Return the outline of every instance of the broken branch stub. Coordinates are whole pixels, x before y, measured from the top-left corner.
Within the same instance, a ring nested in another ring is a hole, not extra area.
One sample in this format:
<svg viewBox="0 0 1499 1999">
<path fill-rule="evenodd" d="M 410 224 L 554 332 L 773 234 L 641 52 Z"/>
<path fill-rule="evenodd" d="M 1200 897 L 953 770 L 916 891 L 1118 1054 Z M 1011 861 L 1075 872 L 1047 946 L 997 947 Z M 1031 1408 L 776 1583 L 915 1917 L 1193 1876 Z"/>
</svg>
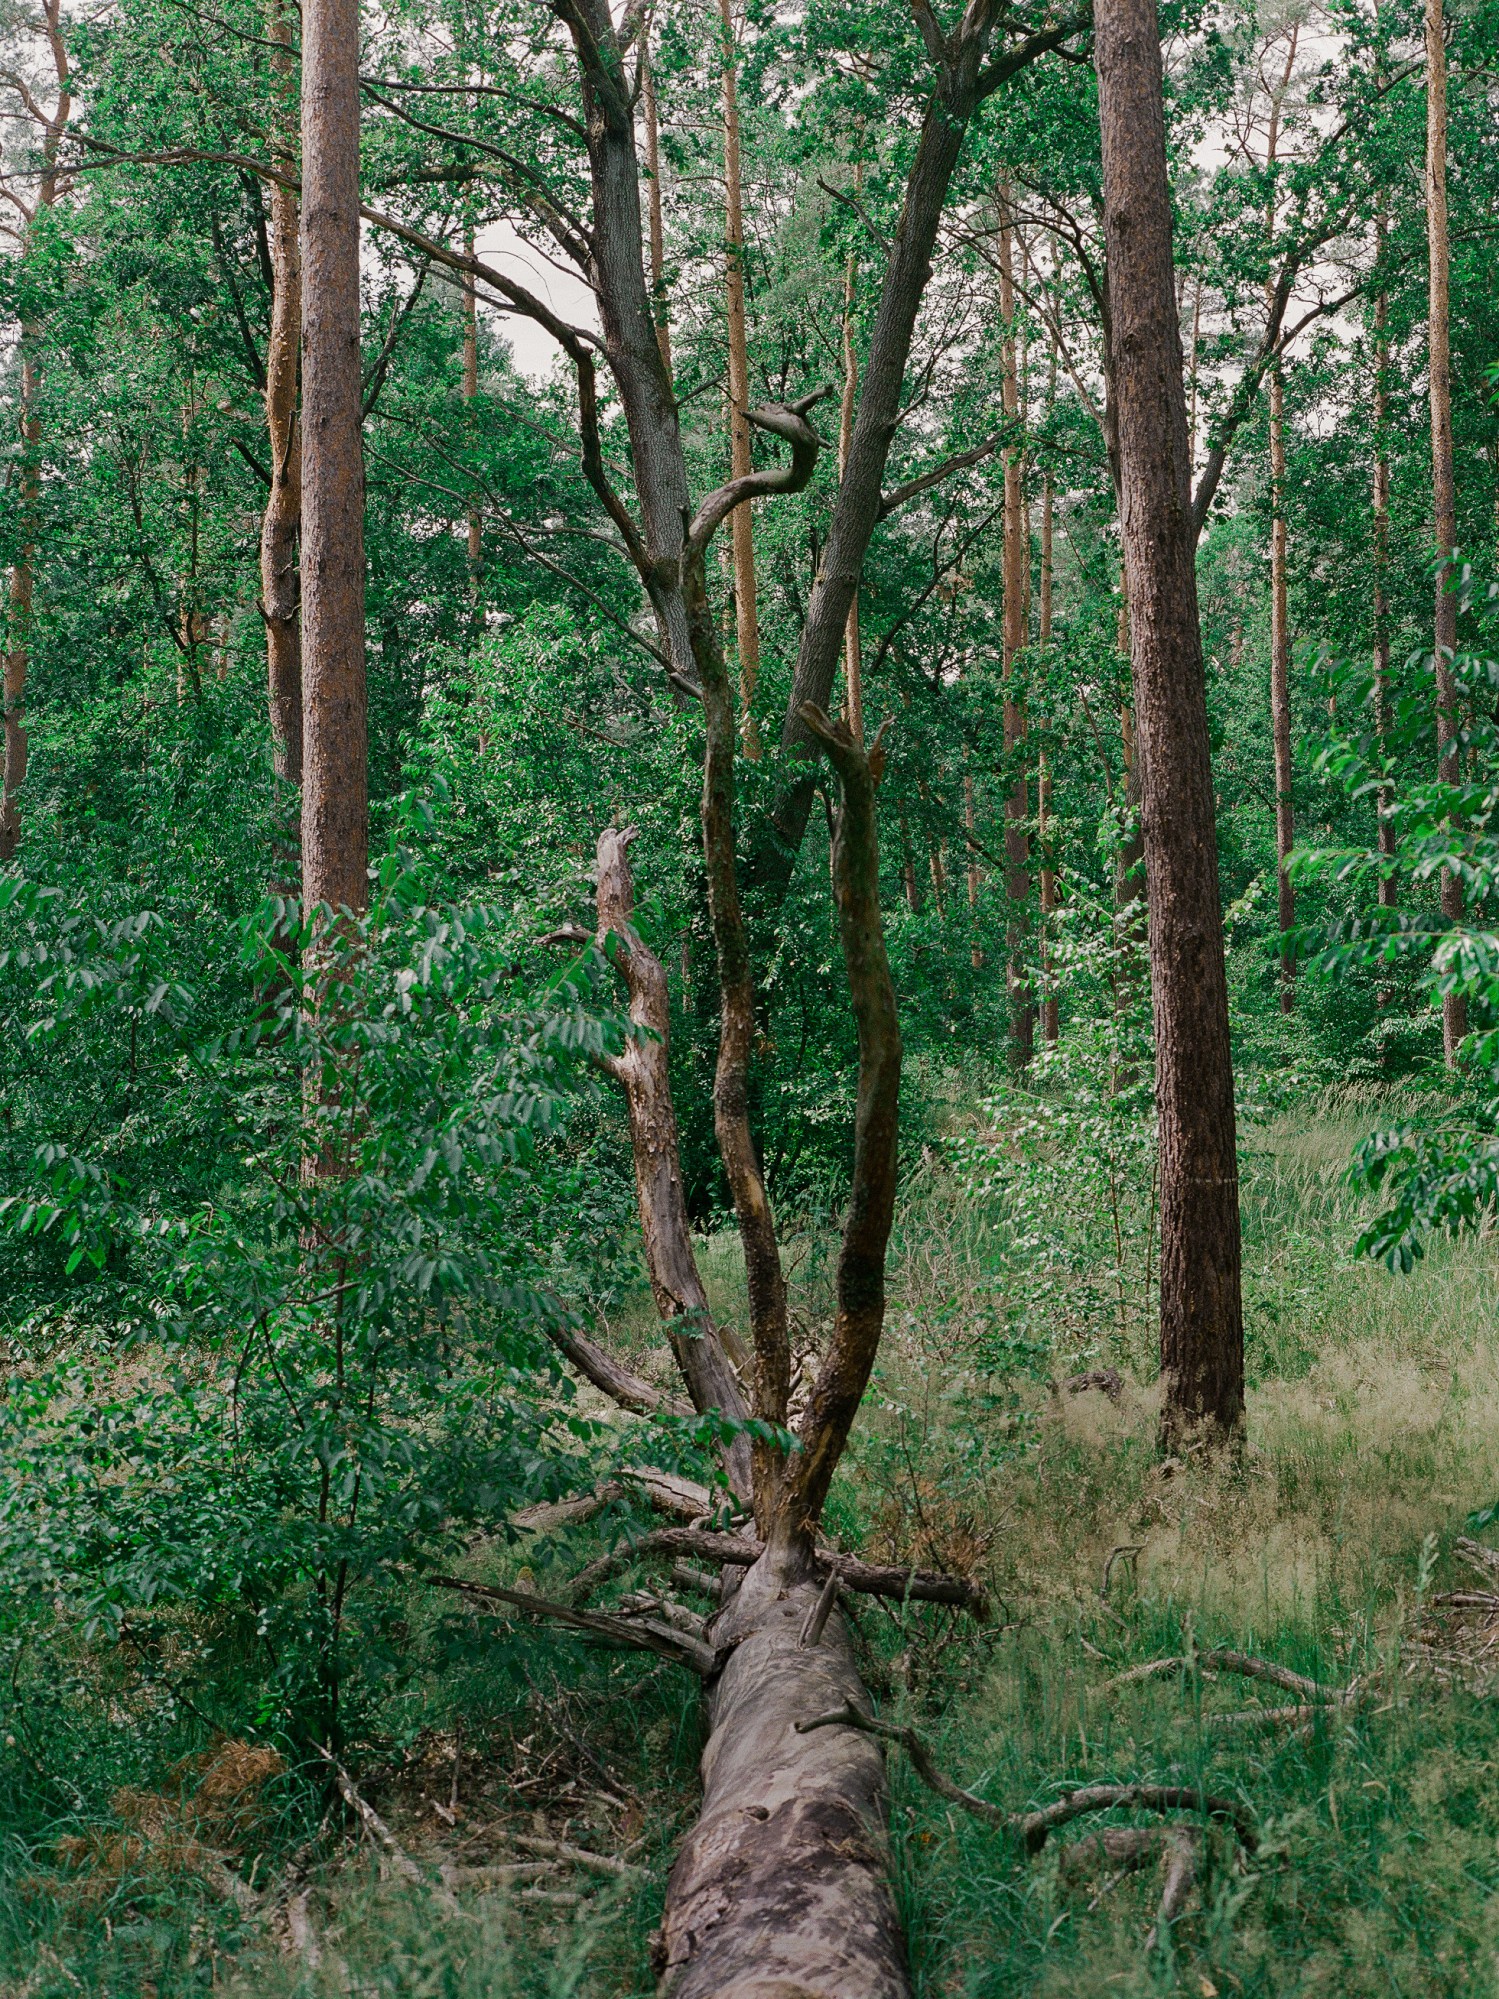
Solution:
<svg viewBox="0 0 1499 1999">
<path fill-rule="evenodd" d="M 716 1409 L 739 1422 L 749 1413 L 743 1389 L 711 1315 L 692 1244 L 681 1172 L 677 1124 L 669 1077 L 669 996 L 665 969 L 633 929 L 633 881 L 629 852 L 637 830 L 609 828 L 600 835 L 596 851 L 598 944 L 607 951 L 628 992 L 631 1033 L 609 1068 L 624 1090 L 631 1136 L 636 1191 L 650 1283 L 667 1336 L 696 1410 Z M 750 1448 L 742 1436 L 726 1452 L 726 1473 L 737 1498 L 748 1500 L 751 1488 Z"/>
</svg>

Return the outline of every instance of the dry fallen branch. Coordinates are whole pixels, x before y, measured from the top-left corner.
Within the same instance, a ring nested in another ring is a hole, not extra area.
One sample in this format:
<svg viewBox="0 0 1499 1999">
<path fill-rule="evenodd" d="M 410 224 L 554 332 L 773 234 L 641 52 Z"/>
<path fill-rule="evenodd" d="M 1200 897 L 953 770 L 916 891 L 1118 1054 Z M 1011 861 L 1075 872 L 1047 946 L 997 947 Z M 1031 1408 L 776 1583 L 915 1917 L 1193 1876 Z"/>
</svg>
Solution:
<svg viewBox="0 0 1499 1999">
<path fill-rule="evenodd" d="M 982 1619 L 988 1606 L 982 1586 L 966 1578 L 890 1565 L 874 1564 L 818 1547 L 813 1560 L 835 1572 L 841 1586 L 859 1593 L 946 1604 L 966 1609 Z M 746 1536 L 698 1528 L 664 1528 L 643 1537 L 625 1556 L 631 1560 L 649 1552 L 691 1556 L 727 1565 L 752 1566 L 763 1552 L 762 1545 Z"/>
<path fill-rule="evenodd" d="M 1125 1875 L 1159 1859 L 1164 1871 L 1162 1893 L 1155 1922 L 1146 1938 L 1146 1951 L 1153 1950 L 1160 1932 L 1181 1913 L 1199 1874 L 1202 1831 L 1198 1826 L 1174 1824 L 1147 1828 L 1125 1827 L 1104 1828 L 1069 1847 L 1061 1858 L 1062 1878 L 1077 1881 L 1105 1864 L 1115 1870 L 1089 1906 L 1093 1909 Z"/>
<path fill-rule="evenodd" d="M 1193 1666 L 1205 1674 L 1224 1673 L 1269 1683 L 1311 1702 L 1338 1702 L 1346 1697 L 1344 1690 L 1331 1688 L 1271 1661 L 1225 1648 L 1214 1648 L 1185 1655 L 1154 1660 L 1130 1669 L 1107 1682 L 1100 1692 L 1111 1693 L 1128 1685 L 1187 1670 Z"/>
<path fill-rule="evenodd" d="M 614 1856 L 603 1854 L 565 1842 L 550 1840 L 539 1835 L 510 1834 L 511 1843 L 523 1851 L 547 1856 L 549 1860 L 567 1862 L 610 1878 L 642 1882 L 649 1879 L 648 1871 Z"/>
<path fill-rule="evenodd" d="M 503 1604 L 545 1622 L 553 1622 L 638 1649 L 649 1650 L 708 1677 L 719 1671 L 722 1661 L 718 1651 L 689 1634 L 650 1618 L 632 1619 L 581 1610 L 526 1592 L 444 1575 L 429 1575 L 424 1579 L 431 1585 L 468 1595 L 482 1601 Z"/>
<path fill-rule="evenodd" d="M 902 1744 L 919 1776 L 936 1794 L 977 1816 L 1014 1834 L 1031 1854 L 1042 1849 L 1051 1833 L 1081 1815 L 1117 1807 L 1162 1812 L 1193 1809 L 1232 1825 L 1245 1850 L 1253 1851 L 1258 1840 L 1250 1816 L 1233 1801 L 1192 1787 L 1142 1784 L 1101 1784 L 1082 1787 L 1030 1813 L 1012 1814 L 956 1784 L 939 1769 L 922 1739 L 911 1728 L 877 1719 L 846 1703 L 842 1708 L 796 1725 L 798 1734 L 829 1726 L 847 1726 Z"/>
</svg>

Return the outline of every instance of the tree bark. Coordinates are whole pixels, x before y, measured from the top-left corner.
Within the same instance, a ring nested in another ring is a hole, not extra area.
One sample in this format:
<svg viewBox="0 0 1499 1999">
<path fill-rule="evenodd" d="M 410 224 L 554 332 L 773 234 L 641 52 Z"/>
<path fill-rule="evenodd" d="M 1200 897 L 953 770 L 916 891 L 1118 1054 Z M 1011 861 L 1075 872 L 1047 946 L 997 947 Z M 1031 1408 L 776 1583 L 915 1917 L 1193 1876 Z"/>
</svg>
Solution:
<svg viewBox="0 0 1499 1999">
<path fill-rule="evenodd" d="M 471 273 L 465 276 L 462 289 L 463 334 L 462 353 L 462 400 L 471 417 L 478 395 L 478 332 L 476 284 Z M 470 600 L 477 610 L 483 579 L 483 551 L 482 514 L 476 496 L 468 503 L 466 530 L 467 562 Z M 471 260 L 474 255 L 474 236 L 471 224 L 465 232 L 465 252 Z"/>
<path fill-rule="evenodd" d="M 1295 973 L 1291 936 L 1295 919 L 1294 890 L 1287 865 L 1294 842 L 1290 692 L 1290 653 L 1288 629 L 1286 521 L 1284 511 L 1285 464 L 1282 374 L 1278 365 L 1271 372 L 1269 387 L 1269 426 L 1271 489 L 1271 637 L 1270 696 L 1274 760 L 1278 909 L 1280 935 L 1280 1009 L 1286 1015 L 1294 1011 Z"/>
<path fill-rule="evenodd" d="M 1052 980 L 1050 953 L 1052 920 L 1057 908 L 1056 872 L 1052 850 L 1051 776 L 1047 756 L 1039 758 L 1037 835 L 1040 852 L 1041 961 L 1043 984 L 1041 1019 L 1043 1037 L 1049 1045 L 1059 1040 L 1059 1000 Z M 1038 649 L 1043 661 L 1048 657 L 1052 641 L 1053 597 L 1054 480 L 1049 461 L 1043 471 L 1040 558 Z M 1047 402 L 1048 418 L 1054 403 L 1058 360 L 1055 336 L 1050 345 Z"/>
<path fill-rule="evenodd" d="M 1381 757 L 1387 753 L 1390 717 L 1390 624 L 1388 594 L 1390 475 L 1388 448 L 1388 389 L 1389 347 L 1387 294 L 1382 289 L 1376 296 L 1374 311 L 1374 377 L 1373 560 L 1373 639 L 1376 730 Z M 1377 844 L 1383 861 L 1393 863 L 1396 850 L 1395 830 L 1389 815 L 1394 799 L 1390 785 L 1381 783 L 1377 795 Z M 1382 872 L 1378 892 L 1381 907 L 1398 907 L 1398 881 L 1392 864 Z M 1387 224 L 1382 212 L 1376 225 L 1376 260 L 1383 261 Z"/>
<path fill-rule="evenodd" d="M 737 45 L 731 0 L 720 0 L 725 187 L 725 280 L 730 418 L 731 478 L 748 476 L 753 464 L 749 419 L 749 381 L 744 263 L 744 237 L 740 132 L 737 99 Z M 753 706 L 759 671 L 759 636 L 756 569 L 752 513 L 743 505 L 731 516 L 736 646 L 739 670 L 745 754 L 752 760 L 760 758 L 760 739 Z"/>
<path fill-rule="evenodd" d="M 367 900 L 368 808 L 360 334 L 359 89 L 359 0 L 304 0 L 301 100 L 303 317 L 302 614 L 303 738 L 302 854 L 304 907 L 362 912 Z"/>
<path fill-rule="evenodd" d="M 1434 641 L 1439 775 L 1443 783 L 1455 784 L 1459 777 L 1457 689 L 1452 667 L 1457 635 L 1457 605 L 1450 559 L 1457 540 L 1450 367 L 1449 290 L 1450 259 L 1446 165 L 1447 143 L 1446 70 L 1443 0 L 1426 0 L 1424 23 L 1427 85 L 1426 198 L 1429 268 L 1429 382 L 1434 540 L 1442 563 L 1436 582 Z M 1459 1047 L 1467 1032 L 1466 1001 L 1460 994 L 1445 995 L 1442 1008 L 1445 1064 L 1456 1068 Z M 1448 923 L 1460 923 L 1464 912 L 1462 885 L 1454 871 L 1442 870 L 1440 907 Z"/>
<path fill-rule="evenodd" d="M 301 444 L 297 408 L 302 302 L 299 205 L 295 192 L 278 181 L 270 184 L 269 242 L 272 274 L 272 298 L 265 370 L 265 398 L 271 482 L 263 518 L 260 550 L 262 612 L 266 627 L 268 699 L 273 759 L 277 777 L 290 786 L 301 787 L 303 757 L 302 687 L 297 540 L 301 515 Z M 291 22 L 283 0 L 269 0 L 265 34 L 272 45 L 269 62 L 280 102 L 273 140 L 278 167 L 295 179 L 297 169 L 294 115 L 295 63 Z"/>
<path fill-rule="evenodd" d="M 38 409 L 41 326 L 33 320 L 24 318 L 20 327 L 18 392 L 16 409 L 19 456 L 16 500 L 18 533 L 8 592 L 6 647 L 0 693 L 3 710 L 3 751 L 0 755 L 0 865 L 12 861 L 18 849 L 22 831 L 19 800 L 28 764 L 28 738 L 24 719 L 35 597 L 35 555 L 39 532 L 41 423 Z M 57 91 L 53 112 L 42 124 L 42 168 L 34 206 L 30 209 L 12 192 L 12 201 L 22 214 L 21 249 L 24 256 L 37 215 L 55 206 L 59 191 L 56 157 L 71 116 L 71 72 L 62 33 L 61 0 L 43 0 L 43 29 L 54 66 Z"/>
<path fill-rule="evenodd" d="M 1209 734 L 1196 586 L 1186 411 L 1174 288 L 1158 19 L 1153 0 L 1100 0 L 1095 14 L 1104 200 L 1134 682 L 1150 917 L 1151 985 L 1156 1034 L 1161 1200 L 1160 1349 L 1166 1395 L 1162 1432 L 1172 1441 L 1197 1427 L 1219 1435 L 1236 1429 L 1243 1411 L 1243 1342 L 1235 1118 Z"/>
<path fill-rule="evenodd" d="M 1006 758 L 1012 763 L 1012 783 L 1005 802 L 1006 887 L 1008 896 L 1006 981 L 1010 1015 L 1010 1066 L 1019 1075 L 1027 1069 L 1034 1054 L 1035 1002 L 1025 958 L 1030 882 L 1028 785 L 1020 749 L 1026 735 L 1026 712 L 1019 693 L 1017 659 L 1027 646 L 1030 557 L 1029 521 L 1024 488 L 1024 452 L 1014 441 L 1004 452 L 1002 656 L 1004 676 L 1003 739 Z M 1001 180 L 999 245 L 1000 307 L 1002 322 L 1002 405 L 1007 425 L 1018 430 L 1021 418 L 1013 260 L 1013 229 L 1007 185 Z"/>
<path fill-rule="evenodd" d="M 854 310 L 856 291 L 857 259 L 851 250 L 846 258 L 842 314 L 842 392 L 840 402 L 838 473 L 840 483 L 846 472 L 857 404 L 858 368 Z M 859 593 L 856 588 L 849 608 L 844 637 L 845 714 L 856 742 L 864 743 L 862 664 Z M 855 197 L 862 193 L 862 159 L 855 164 Z"/>
<path fill-rule="evenodd" d="M 632 1032 L 621 1056 L 606 1058 L 606 1068 L 624 1089 L 631 1136 L 637 1199 L 651 1290 L 671 1347 L 696 1410 L 715 1408 L 741 1422 L 750 1411 L 735 1368 L 713 1321 L 693 1248 L 680 1167 L 678 1132 L 669 1073 L 670 1006 L 665 968 L 633 931 L 634 900 L 629 848 L 636 832 L 609 829 L 600 835 L 597 850 L 598 939 L 626 984 Z M 729 1449 L 726 1466 L 735 1496 L 748 1504 L 752 1490 L 749 1444 L 742 1436 Z"/>
<path fill-rule="evenodd" d="M 1294 842 L 1294 823 L 1287 581 L 1287 536 L 1285 512 L 1284 390 L 1282 364 L 1277 357 L 1269 371 L 1268 423 L 1271 485 L 1271 710 L 1274 764 L 1278 907 L 1280 935 L 1280 1004 L 1283 1014 L 1294 1012 L 1295 984 L 1294 948 L 1290 940 L 1295 918 L 1294 890 L 1287 865 Z M 1273 176 L 1277 161 L 1281 114 L 1294 69 L 1301 24 L 1293 21 L 1289 30 L 1286 60 L 1279 88 L 1272 93 L 1266 151 L 1267 170 Z M 1267 325 L 1274 320 L 1277 289 L 1273 268 L 1275 245 L 1276 206 L 1273 178 L 1266 219 L 1267 266 L 1266 291 Z"/>
<path fill-rule="evenodd" d="M 662 364 L 669 380 L 672 373 L 669 308 L 665 263 L 664 218 L 658 112 L 654 72 L 647 39 L 641 53 L 641 79 L 648 182 L 650 282 L 652 310 Z"/>
<path fill-rule="evenodd" d="M 844 476 L 839 484 L 821 571 L 814 587 L 799 648 L 782 741 L 785 750 L 802 759 L 814 748 L 801 712 L 808 705 L 827 707 L 865 555 L 880 514 L 881 484 L 900 414 L 905 369 L 950 183 L 969 124 L 979 104 L 1005 80 L 1077 31 L 1075 18 L 1034 35 L 993 62 L 987 62 L 997 11 L 984 0 L 976 0 L 946 43 L 944 58 L 920 134 L 869 340 L 864 379 Z M 756 853 L 755 879 L 773 902 L 784 894 L 808 820 L 816 787 L 806 767 L 790 775 Z"/>
</svg>

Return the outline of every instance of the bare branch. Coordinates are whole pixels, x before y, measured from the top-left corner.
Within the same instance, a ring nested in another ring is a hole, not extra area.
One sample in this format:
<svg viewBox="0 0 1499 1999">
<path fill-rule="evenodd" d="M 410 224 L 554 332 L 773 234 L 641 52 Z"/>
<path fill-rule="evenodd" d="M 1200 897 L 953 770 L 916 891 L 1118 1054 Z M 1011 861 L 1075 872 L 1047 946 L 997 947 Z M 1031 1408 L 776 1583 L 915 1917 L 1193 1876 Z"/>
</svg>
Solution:
<svg viewBox="0 0 1499 1999">
<path fill-rule="evenodd" d="M 790 404 L 771 404 L 744 412 L 749 422 L 791 444 L 791 464 L 754 471 L 732 480 L 708 495 L 698 509 L 688 532 L 687 547 L 691 553 L 700 555 L 723 520 L 739 505 L 765 495 L 796 493 L 810 482 L 824 441 L 806 418 L 810 409 L 834 391 L 826 385 Z"/>
</svg>

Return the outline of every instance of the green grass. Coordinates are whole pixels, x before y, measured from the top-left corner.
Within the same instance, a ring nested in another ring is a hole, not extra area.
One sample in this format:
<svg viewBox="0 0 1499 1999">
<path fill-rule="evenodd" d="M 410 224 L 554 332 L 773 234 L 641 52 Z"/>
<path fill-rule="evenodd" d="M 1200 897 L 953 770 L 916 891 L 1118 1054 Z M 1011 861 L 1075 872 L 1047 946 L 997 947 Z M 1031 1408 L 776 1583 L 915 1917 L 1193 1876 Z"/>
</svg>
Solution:
<svg viewBox="0 0 1499 1999">
<path fill-rule="evenodd" d="M 1450 1553 L 1470 1510 L 1499 1496 L 1495 1239 L 1440 1242 L 1407 1278 L 1353 1259 L 1361 1212 L 1343 1169 L 1374 1108 L 1347 1096 L 1252 1131 L 1244 1191 L 1250 1418 L 1238 1464 L 1159 1463 L 1142 1268 L 1127 1267 L 1124 1312 L 1098 1217 L 1059 1213 L 1054 1240 L 1026 1248 L 1010 1212 L 972 1202 L 935 1161 L 912 1180 L 896 1237 L 889 1335 L 858 1443 L 829 1509 L 832 1531 L 880 1556 L 952 1562 L 988 1578 L 996 1615 L 980 1629 L 930 1609 L 862 1605 L 857 1620 L 864 1667 L 882 1710 L 918 1726 L 950 1773 L 1012 1811 L 1089 1779 L 1200 1784 L 1238 1798 L 1261 1832 L 1252 1857 L 1215 1832 L 1204 1882 L 1167 1938 L 1147 1952 L 1158 1876 L 1068 1882 L 1061 1835 L 1037 1858 L 919 1787 L 899 1751 L 891 1756 L 896 1866 L 920 1996 L 1229 1995 L 1494 1994 L 1499 1883 L 1499 1718 L 1484 1621 L 1430 1601 L 1470 1578 Z M 273 1891 L 259 1910 L 242 1915 L 156 1840 L 120 1855 L 147 1799 L 192 1798 L 192 1764 L 224 1733 L 254 1735 L 258 1681 L 236 1635 L 162 1624 L 141 1653 L 52 1630 L 3 1663 L 10 1688 L 0 1760 L 0 1995 L 175 1999 L 210 1990 L 294 1999 L 361 1993 L 481 1999 L 645 1999 L 654 1989 L 648 1949 L 671 1852 L 693 1808 L 700 1723 L 694 1691 L 674 1672 L 428 1601 L 408 1605 L 410 1670 L 375 1701 L 351 1756 L 364 1791 L 420 1865 L 494 1858 L 517 1829 L 631 1854 L 648 1879 L 624 1890 L 565 1879 L 575 1905 L 464 1891 L 457 1913 L 433 1892 L 383 1881 L 314 1767 L 285 1771 L 217 1839 L 241 1877 Z M 1107 1690 L 1129 1666 L 1217 1644 L 1253 1651 L 1363 1697 L 1300 1735 L 1283 1724 L 1225 1735 L 1211 1716 L 1283 1697 L 1241 1680 L 1185 1674 Z M 830 1310 L 829 1239 L 812 1235 L 796 1247 L 796 1324 L 814 1344 Z M 1118 1365 L 1129 1378 L 1122 1401 L 1053 1393 L 1046 1378 L 1078 1363 Z M 703 1259 L 715 1310 L 742 1315 L 742 1276 L 730 1241 L 715 1239 Z M 290 1955 L 275 1894 L 285 1880 L 305 1895 L 322 1962 Z M 631 1308 L 622 1327 L 637 1354 L 660 1356 L 648 1312 Z M 441 1816 L 457 1746 L 461 1776 L 457 1824 Z M 1099 1597 L 1105 1558 L 1122 1543 L 1139 1552 L 1115 1564 L 1107 1605 Z M 1043 1313 L 1055 1296 L 1065 1337 L 1049 1352 Z"/>
</svg>

